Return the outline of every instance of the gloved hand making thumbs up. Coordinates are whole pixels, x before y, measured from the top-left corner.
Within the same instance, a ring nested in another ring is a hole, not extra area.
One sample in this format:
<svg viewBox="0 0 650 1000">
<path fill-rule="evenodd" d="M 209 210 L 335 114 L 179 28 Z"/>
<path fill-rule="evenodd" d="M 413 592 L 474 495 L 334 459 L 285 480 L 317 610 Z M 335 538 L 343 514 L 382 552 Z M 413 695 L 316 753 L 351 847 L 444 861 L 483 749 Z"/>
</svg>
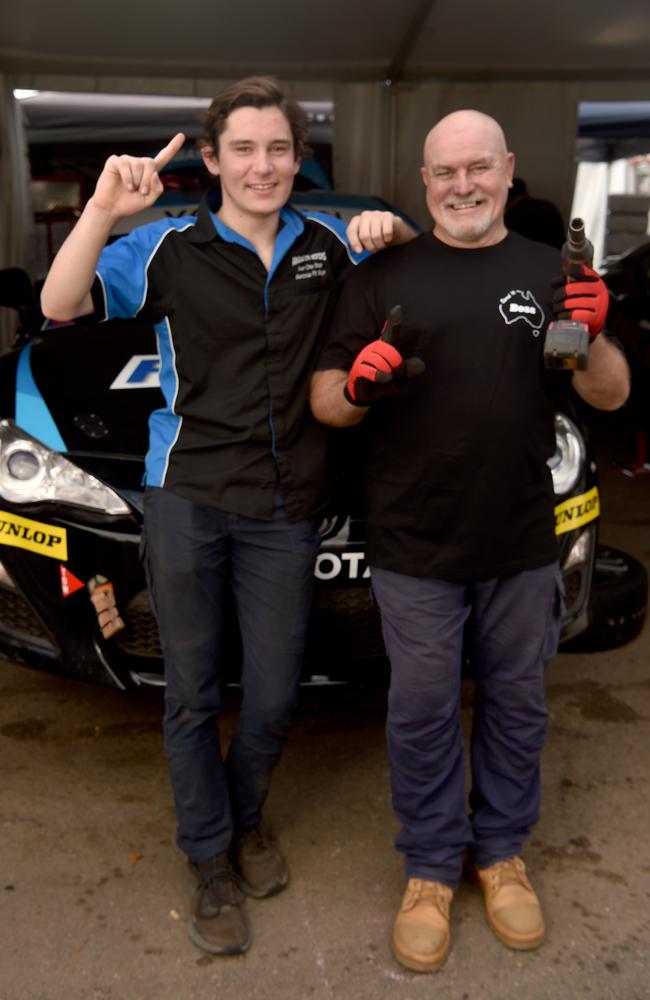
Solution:
<svg viewBox="0 0 650 1000">
<path fill-rule="evenodd" d="M 365 346 L 356 357 L 352 365 L 344 391 L 345 398 L 354 406 L 367 407 L 379 399 L 397 392 L 407 379 L 422 373 L 426 368 L 421 358 L 413 357 L 405 360 L 394 345 L 394 340 L 399 331 L 401 323 L 401 306 L 397 305 L 392 307 L 378 339 Z"/>
</svg>

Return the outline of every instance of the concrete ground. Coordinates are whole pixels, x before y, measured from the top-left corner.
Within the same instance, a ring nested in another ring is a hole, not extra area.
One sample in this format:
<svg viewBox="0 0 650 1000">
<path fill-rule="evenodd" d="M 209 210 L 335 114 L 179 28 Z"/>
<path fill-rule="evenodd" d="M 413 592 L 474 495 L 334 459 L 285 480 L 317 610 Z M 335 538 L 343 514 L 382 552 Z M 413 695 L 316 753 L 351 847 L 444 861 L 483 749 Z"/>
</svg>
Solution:
<svg viewBox="0 0 650 1000">
<path fill-rule="evenodd" d="M 292 1000 L 366 1000 L 436 998 L 443 1000 L 640 1000 L 650 996 L 650 810 L 649 806 L 650 624 L 638 640 L 610 653 L 558 656 L 549 670 L 550 731 L 543 761 L 544 799 L 541 819 L 529 842 L 525 859 L 546 911 L 549 939 L 537 953 L 518 953 L 504 949 L 487 927 L 477 886 L 464 883 L 452 908 L 452 951 L 444 967 L 433 976 L 411 974 L 396 964 L 389 951 L 391 921 L 403 889 L 401 862 L 391 845 L 397 828 L 391 813 L 383 730 L 385 693 L 382 686 L 306 689 L 290 745 L 279 769 L 268 806 L 268 818 L 291 864 L 292 878 L 288 889 L 275 899 L 248 902 L 255 942 L 247 956 L 220 960 L 203 954 L 190 943 L 185 930 L 188 909 L 183 861 L 173 844 L 174 819 L 161 743 L 159 691 L 142 691 L 126 696 L 0 662 L 0 1000 L 203 1000 L 211 997 Z M 616 447 L 603 458 L 603 540 L 632 552 L 650 568 L 650 478 L 628 478 L 608 465 Z M 224 735 L 232 728 L 238 694 L 229 692 Z"/>
</svg>

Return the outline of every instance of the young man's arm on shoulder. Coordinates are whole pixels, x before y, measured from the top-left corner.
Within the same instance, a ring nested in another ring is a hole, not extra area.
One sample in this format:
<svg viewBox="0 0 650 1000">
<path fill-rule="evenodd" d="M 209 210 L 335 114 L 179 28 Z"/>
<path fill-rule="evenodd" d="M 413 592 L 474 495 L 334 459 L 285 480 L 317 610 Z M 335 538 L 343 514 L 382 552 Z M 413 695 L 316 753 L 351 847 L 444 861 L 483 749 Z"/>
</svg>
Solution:
<svg viewBox="0 0 650 1000">
<path fill-rule="evenodd" d="M 346 230 L 346 236 L 354 253 L 373 252 L 408 242 L 418 235 L 417 231 L 412 227 L 401 217 L 389 211 L 366 210 L 355 216 L 350 221 Z"/>
<path fill-rule="evenodd" d="M 107 160 L 94 192 L 84 209 L 77 223 L 56 255 L 44 284 L 41 295 L 41 308 L 46 317 L 59 321 L 68 321 L 93 311 L 91 292 L 100 255 L 116 222 L 121 218 L 131 216 L 155 203 L 163 189 L 158 173 L 173 157 L 183 144 L 184 136 L 180 133 L 154 157 L 112 156 Z"/>
<path fill-rule="evenodd" d="M 589 349 L 587 370 L 575 370 L 572 377 L 573 387 L 583 400 L 593 407 L 603 410 L 615 410 L 623 406 L 629 396 L 630 386 L 630 373 L 628 364 L 621 349 L 604 334 L 600 334 L 592 342 Z"/>
</svg>

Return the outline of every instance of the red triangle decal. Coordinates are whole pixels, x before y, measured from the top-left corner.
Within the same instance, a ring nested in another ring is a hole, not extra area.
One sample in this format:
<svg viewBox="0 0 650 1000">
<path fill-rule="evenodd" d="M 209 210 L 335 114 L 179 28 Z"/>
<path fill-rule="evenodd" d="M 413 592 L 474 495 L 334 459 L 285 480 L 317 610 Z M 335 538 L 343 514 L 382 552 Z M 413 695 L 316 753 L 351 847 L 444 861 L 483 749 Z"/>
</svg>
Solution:
<svg viewBox="0 0 650 1000">
<path fill-rule="evenodd" d="M 64 566 L 60 565 L 60 572 L 61 590 L 63 597 L 67 597 L 79 590 L 84 588 L 85 584 L 81 581 Z"/>
</svg>

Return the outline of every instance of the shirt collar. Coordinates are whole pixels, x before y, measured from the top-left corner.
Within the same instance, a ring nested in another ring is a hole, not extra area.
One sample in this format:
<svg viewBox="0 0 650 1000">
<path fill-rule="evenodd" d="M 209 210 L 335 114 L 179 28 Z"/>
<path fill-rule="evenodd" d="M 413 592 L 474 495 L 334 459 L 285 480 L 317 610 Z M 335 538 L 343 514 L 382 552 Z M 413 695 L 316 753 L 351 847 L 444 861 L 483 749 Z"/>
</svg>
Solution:
<svg viewBox="0 0 650 1000">
<path fill-rule="evenodd" d="M 224 224 L 209 208 L 207 197 L 201 199 L 197 214 L 197 222 L 188 232 L 188 240 L 193 243 L 206 243 L 218 238 L 224 241 L 240 245 L 255 252 L 254 247 L 242 236 L 234 230 Z M 282 256 L 304 229 L 304 221 L 301 215 L 286 205 L 280 212 L 280 220 L 281 224 L 275 242 L 275 250 L 274 259 Z"/>
</svg>

